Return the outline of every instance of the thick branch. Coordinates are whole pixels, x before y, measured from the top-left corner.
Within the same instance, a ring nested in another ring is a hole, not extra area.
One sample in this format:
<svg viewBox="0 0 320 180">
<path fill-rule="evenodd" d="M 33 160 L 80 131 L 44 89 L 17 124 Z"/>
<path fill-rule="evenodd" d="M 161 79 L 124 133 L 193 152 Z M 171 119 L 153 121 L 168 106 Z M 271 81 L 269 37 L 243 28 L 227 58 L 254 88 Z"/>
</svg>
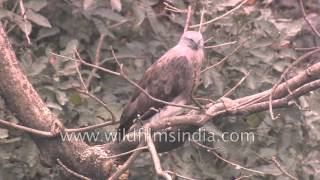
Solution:
<svg viewBox="0 0 320 180">
<path fill-rule="evenodd" d="M 56 123 L 60 123 L 59 119 L 46 106 L 30 83 L 25 75 L 21 71 L 16 56 L 4 31 L 1 22 L 0 25 L 0 94 L 4 99 L 8 108 L 19 120 L 23 125 L 34 129 L 50 132 L 51 126 Z M 42 157 L 47 166 L 51 166 L 57 164 L 56 160 L 59 159 L 69 168 L 74 171 L 83 173 L 85 176 L 94 177 L 108 177 L 111 166 L 110 167 L 111 162 L 103 158 L 109 155 L 103 151 L 98 151 L 100 147 L 90 147 L 83 142 L 74 142 L 62 141 L 60 137 L 52 138 L 42 138 L 33 136 L 32 138 L 40 150 Z"/>
<path fill-rule="evenodd" d="M 240 98 L 232 101 L 235 106 L 227 107 L 224 102 L 214 103 L 208 104 L 206 114 L 200 114 L 196 112 L 191 112 L 192 115 L 179 116 L 171 117 L 150 122 L 150 127 L 154 129 L 162 129 L 167 128 L 172 126 L 185 125 L 187 124 L 201 127 L 208 121 L 214 119 L 219 118 L 223 116 L 238 115 L 246 115 L 267 110 L 269 108 L 268 101 L 268 95 L 273 89 L 269 89 L 260 93 Z M 275 90 L 272 103 L 274 108 L 289 106 L 289 102 L 294 99 L 316 89 L 320 88 L 320 63 L 316 63 L 303 72 L 300 73 L 286 82 L 281 83 Z M 256 99 L 260 100 L 256 102 L 245 106 L 238 106 Z M 289 93 L 287 87 L 292 90 L 292 94 Z"/>
</svg>

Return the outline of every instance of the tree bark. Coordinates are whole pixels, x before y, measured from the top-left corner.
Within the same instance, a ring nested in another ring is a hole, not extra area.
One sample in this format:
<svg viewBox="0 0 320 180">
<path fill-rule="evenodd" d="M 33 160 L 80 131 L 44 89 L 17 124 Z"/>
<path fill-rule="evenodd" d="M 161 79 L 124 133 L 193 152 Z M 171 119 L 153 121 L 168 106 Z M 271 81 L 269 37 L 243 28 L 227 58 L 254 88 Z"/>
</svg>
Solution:
<svg viewBox="0 0 320 180">
<path fill-rule="evenodd" d="M 2 23 L 0 23 L 0 94 L 4 99 L 8 108 L 24 126 L 49 132 L 54 122 L 60 122 L 56 115 L 51 112 L 46 106 L 19 67 L 19 63 L 3 28 Z M 32 136 L 33 139 L 40 151 L 42 160 L 46 165 L 51 166 L 55 165 L 57 159 L 60 159 L 62 162 L 73 170 L 87 176 L 96 178 L 103 177 L 108 177 L 110 169 L 112 166 L 110 160 L 101 157 L 107 157 L 106 152 L 96 150 L 100 148 L 91 148 L 83 142 L 74 142 L 62 141 L 60 136 L 52 138 L 47 138 Z"/>
</svg>

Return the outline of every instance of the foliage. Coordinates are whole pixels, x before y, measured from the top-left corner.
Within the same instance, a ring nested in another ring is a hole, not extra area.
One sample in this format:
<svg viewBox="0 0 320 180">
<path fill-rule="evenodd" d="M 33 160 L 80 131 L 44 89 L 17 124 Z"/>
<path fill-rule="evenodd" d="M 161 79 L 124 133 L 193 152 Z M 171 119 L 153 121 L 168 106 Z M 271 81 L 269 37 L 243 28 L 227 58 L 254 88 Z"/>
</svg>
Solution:
<svg viewBox="0 0 320 180">
<path fill-rule="evenodd" d="M 75 58 L 75 47 L 85 60 L 94 64 L 100 34 L 106 35 L 101 48 L 101 66 L 117 71 L 117 67 L 110 50 L 112 46 L 130 78 L 137 81 L 141 78 L 143 72 L 162 54 L 176 43 L 183 31 L 185 20 L 185 14 L 166 11 L 162 0 L 141 0 L 137 1 L 121 0 L 96 0 L 23 0 L 26 12 L 21 16 L 21 7 L 18 0 L 1 1 L 0 17 L 10 38 L 22 68 L 47 105 L 53 111 L 63 119 L 66 127 L 81 127 L 103 122 L 100 117 L 107 119 L 111 116 L 98 103 L 75 90 L 80 84 L 74 62 L 52 56 L 51 52 Z M 205 39 L 213 38 L 205 45 L 211 45 L 234 41 L 246 41 L 243 48 L 217 68 L 204 73 L 197 95 L 215 100 L 220 97 L 237 83 L 246 74 L 250 71 L 250 75 L 232 96 L 232 98 L 245 96 L 270 88 L 278 79 L 285 68 L 297 59 L 303 53 L 294 48 L 313 47 L 320 43 L 303 19 L 298 4 L 292 0 L 254 0 L 248 2 L 241 8 L 230 15 L 205 27 L 203 32 Z M 295 107 L 275 111 L 282 115 L 275 121 L 270 119 L 268 112 L 255 114 L 245 117 L 226 118 L 209 123 L 204 128 L 218 134 L 228 131 L 245 132 L 255 132 L 255 142 L 235 143 L 217 142 L 209 146 L 220 147 L 216 150 L 225 158 L 247 167 L 268 173 L 268 179 L 280 179 L 284 177 L 276 166 L 267 160 L 276 155 L 283 167 L 301 179 L 315 178 L 320 165 L 316 159 L 320 159 L 320 153 L 317 148 L 320 137 L 319 115 L 320 109 L 316 106 L 319 102 L 319 92 L 315 92 L 297 100 L 302 108 L 310 108 L 312 111 L 302 111 Z M 0 179 L 55 179 L 59 177 L 57 173 L 41 166 L 37 148 L 27 135 L 12 129 L 0 128 Z M 200 179 L 228 179 L 248 173 L 240 171 L 204 150 L 187 143 L 183 148 L 161 155 L 165 167 L 185 176 Z M 93 74 L 94 79 L 90 85 L 90 91 L 105 102 L 119 119 L 122 108 L 129 98 L 134 88 L 119 78 L 98 71 Z M 201 8 L 206 10 L 205 22 L 226 12 L 238 4 L 240 0 L 195 1 L 191 20 L 192 24 L 200 23 Z M 149 179 L 153 178 L 151 161 L 144 161 L 150 157 L 141 157 L 131 169 L 132 179 Z M 206 61 L 204 67 L 214 64 L 232 51 L 238 45 L 231 45 L 212 49 L 206 49 Z M 319 19 L 320 5 L 314 0 L 306 0 L 305 5 L 308 9 L 308 17 L 314 25 L 320 29 Z M 18 122 L 11 113 L 6 111 L 4 102 L 0 99 L 0 118 Z M 295 67 L 295 71 L 289 75 L 292 76 L 317 60 L 315 55 L 305 64 Z M 175 0 L 170 4 L 182 10 L 188 8 L 185 0 Z M 81 73 L 86 79 L 92 72 L 90 68 L 82 66 Z M 101 129 L 101 131 L 114 131 L 115 125 Z M 32 44 L 28 44 L 26 34 L 30 37 Z"/>
</svg>

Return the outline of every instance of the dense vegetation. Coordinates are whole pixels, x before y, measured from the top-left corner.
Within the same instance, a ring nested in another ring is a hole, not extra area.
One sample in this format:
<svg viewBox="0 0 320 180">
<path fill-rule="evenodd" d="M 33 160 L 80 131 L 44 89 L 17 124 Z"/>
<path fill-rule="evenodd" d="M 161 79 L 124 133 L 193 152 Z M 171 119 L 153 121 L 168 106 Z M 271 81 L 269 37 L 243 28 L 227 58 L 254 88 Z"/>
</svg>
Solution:
<svg viewBox="0 0 320 180">
<path fill-rule="evenodd" d="M 138 81 L 145 70 L 166 51 L 176 44 L 184 29 L 186 17 L 186 13 L 175 12 L 167 10 L 163 0 L 141 0 L 137 1 L 121 0 L 24 0 L 22 6 L 20 0 L 6 0 L 1 2 L 0 17 L 18 58 L 22 69 L 47 105 L 62 120 L 66 127 L 82 127 L 100 123 L 109 118 L 109 113 L 99 103 L 76 90 L 81 84 L 73 61 L 54 56 L 51 52 L 70 57 L 76 58 L 75 48 L 83 60 L 115 71 L 119 70 L 111 51 L 111 45 L 120 62 L 124 64 L 125 73 L 133 80 Z M 249 175 L 254 179 L 281 179 L 290 177 L 282 172 L 281 168 L 300 179 L 318 179 L 320 160 L 319 142 L 320 138 L 319 113 L 319 91 L 314 91 L 305 96 L 299 97 L 295 102 L 299 105 L 274 110 L 274 114 L 280 114 L 278 119 L 272 120 L 268 111 L 245 116 L 226 117 L 207 123 L 204 127 L 207 131 L 214 132 L 217 136 L 224 132 L 252 132 L 256 135 L 254 141 L 246 142 L 219 142 L 205 145 L 215 148 L 221 157 L 242 166 L 266 173 L 264 177 L 256 173 L 239 169 L 235 166 L 220 159 L 213 154 L 191 143 L 187 143 L 181 148 L 161 154 L 162 166 L 184 176 L 197 179 L 227 179 Z M 207 41 L 206 46 L 235 42 L 230 45 L 205 49 L 206 59 L 203 68 L 213 65 L 232 52 L 241 42 L 245 42 L 242 47 L 219 66 L 204 73 L 201 78 L 202 82 L 196 94 L 199 97 L 216 100 L 237 84 L 244 76 L 249 75 L 230 97 L 233 99 L 257 93 L 270 88 L 276 83 L 285 69 L 311 48 L 319 46 L 320 39 L 305 21 L 298 0 L 249 0 L 234 12 L 212 23 L 203 26 L 203 35 Z M 0 179 L 58 179 L 63 177 L 61 167 L 49 169 L 41 166 L 38 149 L 27 133 L 10 128 L 0 127 Z M 81 66 L 81 73 L 88 85 L 90 92 L 105 102 L 118 119 L 125 104 L 135 88 L 124 80 L 85 66 Z M 190 25 L 199 24 L 202 10 L 205 12 L 203 21 L 206 22 L 227 12 L 241 3 L 241 0 L 192 1 L 193 12 Z M 130 179 L 155 179 L 153 165 L 149 156 L 142 155 L 130 169 Z M 309 22 L 320 31 L 320 3 L 316 0 L 305 0 L 304 4 Z M 294 67 L 287 78 L 292 77 L 312 64 L 319 62 L 319 54 L 311 56 L 307 61 Z M 19 121 L 7 110 L 4 102 L 0 97 L 0 118 L 15 122 Z M 171 5 L 180 9 L 187 9 L 189 1 L 185 0 L 168 1 Z M 94 131 L 114 131 L 117 125 L 112 125 Z M 280 169 L 275 161 L 281 164 Z M 104 143 L 103 139 L 98 143 Z"/>
</svg>

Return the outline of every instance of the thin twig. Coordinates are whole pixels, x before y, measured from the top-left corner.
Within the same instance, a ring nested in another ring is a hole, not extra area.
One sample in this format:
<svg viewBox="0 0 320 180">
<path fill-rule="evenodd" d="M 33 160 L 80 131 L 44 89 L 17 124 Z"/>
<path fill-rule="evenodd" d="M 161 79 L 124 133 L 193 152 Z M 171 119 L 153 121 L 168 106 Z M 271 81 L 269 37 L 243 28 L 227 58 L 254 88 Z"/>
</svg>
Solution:
<svg viewBox="0 0 320 180">
<path fill-rule="evenodd" d="M 59 135 L 59 133 L 57 134 L 50 133 L 52 132 L 38 130 L 21 125 L 20 125 L 10 122 L 0 119 L 0 124 L 9 127 L 17 129 L 40 137 L 55 137 Z M 68 129 L 64 129 L 64 132 L 68 133 L 77 132 L 81 132 L 86 131 L 103 127 L 114 124 L 116 123 L 109 121 L 111 122 L 106 122 L 99 124 L 94 125 L 81 128 L 77 128 L 71 129 L 73 128 Z"/>
<path fill-rule="evenodd" d="M 251 73 L 249 70 L 249 72 L 245 74 L 245 75 L 235 86 L 225 93 L 222 97 L 227 97 L 231 95 L 235 90 L 235 89 L 239 87 L 250 74 Z"/>
<path fill-rule="evenodd" d="M 100 35 L 96 49 L 95 56 L 95 60 L 93 64 L 95 65 L 99 65 L 100 64 L 101 52 L 102 47 L 104 40 L 106 36 L 107 35 L 103 33 L 101 34 Z M 94 74 L 96 74 L 97 69 L 95 68 L 94 67 L 91 71 L 91 72 L 88 77 L 86 83 L 86 88 L 89 88 L 92 80 L 94 76 Z"/>
<path fill-rule="evenodd" d="M 275 91 L 279 84 L 284 80 L 287 75 L 291 70 L 292 68 L 305 60 L 310 56 L 318 52 L 320 52 L 320 48 L 319 48 L 312 51 L 308 52 L 301 56 L 293 63 L 288 66 L 282 74 L 280 78 L 277 83 L 273 86 L 269 96 L 269 112 L 272 120 L 278 119 L 279 115 L 278 114 L 276 118 L 273 113 L 272 103 L 272 99 Z M 288 91 L 289 93 L 291 92 L 289 91 Z M 289 89 L 288 87 L 287 89 Z"/>
<path fill-rule="evenodd" d="M 256 103 L 269 96 L 273 93 L 275 93 L 271 91 L 275 91 L 275 90 L 285 77 L 286 74 L 290 71 L 292 67 L 299 63 L 303 60 L 315 53 L 319 52 L 320 51 L 320 47 L 319 49 L 314 50 L 304 54 L 305 55 L 300 56 L 297 61 L 296 61 L 287 68 L 281 76 L 279 80 L 273 87 L 270 91 L 271 92 L 267 93 L 263 96 L 257 97 L 249 100 L 242 103 L 237 106 L 236 106 L 232 109 L 243 109 L 251 105 Z M 271 109 L 270 111 L 272 111 L 272 106 Z M 270 97 L 269 100 L 270 102 Z M 272 101 L 272 98 L 271 99 Z M 269 108 L 270 110 L 270 107 Z"/>
<path fill-rule="evenodd" d="M 23 131 L 35 135 L 42 137 L 53 137 L 53 134 L 50 132 L 38 130 L 24 126 L 20 125 L 10 122 L 0 119 L 0 124 L 9 127 Z"/>
<path fill-rule="evenodd" d="M 247 171 L 250 172 L 256 173 L 261 175 L 265 175 L 265 173 L 261 171 L 256 170 L 248 168 L 245 167 L 236 163 L 230 161 L 226 159 L 225 159 L 212 150 L 213 149 L 209 147 L 199 143 L 195 141 L 193 141 L 194 143 L 195 144 L 202 148 L 206 149 L 209 152 L 213 154 L 219 159 L 233 166 L 235 166 L 235 169 L 242 169 Z"/>
<path fill-rule="evenodd" d="M 284 169 L 282 168 L 280 164 L 277 160 L 275 156 L 273 156 L 271 160 L 272 160 L 279 170 L 288 177 L 294 180 L 298 180 L 299 179 L 295 177 L 289 173 Z"/>
<path fill-rule="evenodd" d="M 151 155 L 156 172 L 158 175 L 166 179 L 167 180 L 172 180 L 172 177 L 165 171 L 163 171 L 159 157 L 154 144 L 152 138 L 151 133 L 151 129 L 149 128 L 145 128 L 145 132 L 148 148 Z"/>
<path fill-rule="evenodd" d="M 112 176 L 107 179 L 109 180 L 118 180 L 118 179 L 130 166 L 138 156 L 139 155 L 142 153 L 143 149 L 140 149 L 134 152 L 133 153 L 127 160 Z M 145 146 L 145 141 L 141 141 L 138 147 L 137 148 L 137 149 L 141 147 Z"/>
<path fill-rule="evenodd" d="M 231 41 L 233 42 L 229 42 L 221 44 L 209 46 L 205 46 L 205 49 L 210 49 L 224 46 L 229 45 L 231 45 L 236 43 L 239 41 Z"/>
<path fill-rule="evenodd" d="M 133 59 L 142 59 L 142 57 L 138 57 L 131 55 L 125 55 L 123 56 L 119 56 L 116 58 L 121 59 L 125 59 L 127 58 L 130 59 L 128 58 Z M 101 66 L 105 63 L 110 61 L 114 61 L 114 58 L 112 57 L 108 57 L 110 58 L 106 58 L 101 61 L 99 65 L 100 66 Z"/>
<path fill-rule="evenodd" d="M 76 172 L 72 170 L 62 163 L 60 159 L 57 159 L 58 164 L 66 171 L 76 177 L 84 180 L 89 180 L 91 179 L 87 177 Z"/>
<path fill-rule="evenodd" d="M 90 67 L 94 67 L 104 72 L 120 77 L 124 79 L 128 82 L 135 87 L 144 94 L 150 99 L 157 102 L 162 103 L 166 105 L 172 106 L 185 108 L 187 109 L 200 110 L 200 108 L 194 106 L 182 105 L 169 102 L 158 99 L 153 97 L 136 83 L 128 78 L 128 76 L 124 73 L 123 72 L 123 67 L 122 63 L 119 71 L 123 73 L 119 73 L 99 66 L 96 66 L 90 63 L 77 59 L 72 58 L 67 56 L 61 55 L 51 52 L 50 53 L 58 57 L 61 57 L 70 60 L 80 62 L 85 65 Z"/>
<path fill-rule="evenodd" d="M 306 47 L 300 48 L 298 47 L 294 48 L 294 50 L 299 51 L 311 51 L 317 49 L 319 49 L 320 47 L 319 46 L 317 47 L 310 47 L 304 48 Z"/>
<path fill-rule="evenodd" d="M 70 128 L 63 130 L 67 133 L 82 132 L 83 132 L 99 128 L 111 125 L 113 125 L 119 122 L 106 121 L 108 122 L 105 122 L 98 124 L 93 125 L 80 128 Z"/>
<path fill-rule="evenodd" d="M 302 13 L 304 19 L 307 23 L 318 38 L 320 38 L 320 33 L 312 24 L 307 18 L 307 13 L 306 15 L 305 9 L 303 3 L 303 1 L 301 0 L 297 0 L 299 1 L 300 9 Z"/>
<path fill-rule="evenodd" d="M 20 0 L 19 3 L 21 11 L 21 15 L 23 19 L 24 23 L 24 27 L 25 33 L 24 31 L 28 44 L 31 45 L 31 41 L 28 32 L 29 34 L 27 27 L 27 23 L 25 22 L 29 21 L 27 19 L 26 12 L 23 2 L 23 0 Z"/>
<path fill-rule="evenodd" d="M 214 100 L 205 98 L 195 97 L 195 99 L 201 101 L 205 101 L 209 102 L 213 104 L 216 103 Z"/>
<path fill-rule="evenodd" d="M 224 62 L 235 53 L 242 47 L 245 41 L 241 43 L 233 50 L 233 51 L 218 62 L 210 66 L 205 68 L 205 69 L 201 71 L 201 74 L 221 64 Z"/>
<path fill-rule="evenodd" d="M 187 15 L 186 24 L 185 22 L 184 32 L 188 31 L 189 23 L 190 25 L 190 20 L 192 12 L 192 8 L 190 4 L 188 7 Z"/>
<path fill-rule="evenodd" d="M 122 153 L 110 156 L 106 157 L 109 158 L 114 158 L 124 156 L 132 153 L 136 151 L 144 150 L 148 149 L 148 146 L 141 146 L 143 147 L 138 147 L 132 150 Z"/>
<path fill-rule="evenodd" d="M 252 175 L 242 175 L 239 177 L 233 180 L 240 180 L 246 178 L 250 178 L 254 176 L 255 175 L 250 174 Z"/>
<path fill-rule="evenodd" d="M 201 12 L 200 22 L 199 27 L 199 31 L 201 34 L 203 20 L 204 19 L 205 9 L 203 8 Z"/>
<path fill-rule="evenodd" d="M 62 55 L 51 52 L 49 53 L 51 54 L 58 57 L 64 58 L 70 60 L 79 62 L 87 66 L 94 68 L 96 68 L 102 71 L 116 76 L 120 76 L 120 73 L 114 71 L 98 66 L 94 65 L 90 63 L 85 62 L 87 61 L 77 59 Z"/>
<path fill-rule="evenodd" d="M 79 92 L 88 96 L 93 99 L 101 105 L 108 111 L 111 116 L 112 123 L 114 123 L 116 120 L 116 118 L 114 114 L 108 106 L 108 105 L 104 103 L 101 99 L 97 98 L 96 96 L 89 92 L 86 84 L 85 84 L 80 71 L 78 66 L 78 62 L 76 61 L 74 61 L 75 63 L 76 70 L 79 78 L 82 85 L 83 90 L 78 89 Z M 83 61 L 78 51 L 75 48 L 75 52 L 77 56 L 77 57 Z M 109 122 L 107 122 L 106 125 L 109 125 Z M 96 126 L 94 125 L 95 126 L 90 126 L 93 128 Z M 91 128 L 87 127 L 85 127 L 89 129 Z M 97 127 L 101 127 L 100 125 Z"/>
<path fill-rule="evenodd" d="M 170 3 L 164 2 L 162 3 L 166 6 L 165 9 L 166 10 L 178 13 L 185 13 L 188 11 L 186 10 L 180 9 L 174 6 L 169 4 Z"/>
<path fill-rule="evenodd" d="M 213 37 L 215 36 L 212 36 L 210 37 L 204 41 L 204 45 L 205 44 L 215 38 Z"/>
<path fill-rule="evenodd" d="M 77 61 L 74 61 L 75 67 L 79 78 L 83 89 L 84 89 L 84 91 L 88 92 L 88 90 L 85 84 L 80 71 L 79 69 L 79 65 Z M 75 48 L 76 55 L 77 53 L 78 58 L 80 58 L 80 55 L 79 55 L 77 50 Z"/>
<path fill-rule="evenodd" d="M 78 89 L 79 92 L 88 96 L 93 99 L 101 105 L 108 111 L 111 116 L 111 122 L 114 123 L 115 123 L 116 119 L 116 117 L 109 107 L 108 106 L 107 104 L 106 104 L 100 99 L 91 93 L 90 93 L 87 91 L 85 91 Z"/>
<path fill-rule="evenodd" d="M 191 180 L 195 180 L 197 179 L 190 178 L 179 174 L 175 172 L 169 171 L 165 171 L 168 173 L 173 175 L 182 179 Z"/>
<path fill-rule="evenodd" d="M 213 19 L 203 23 L 202 25 L 205 25 L 210 24 L 216 21 L 221 19 L 230 14 L 236 10 L 238 9 L 245 4 L 248 0 L 245 0 L 238 5 L 229 11 L 224 14 Z M 200 26 L 200 24 L 196 24 L 198 25 L 193 25 L 189 27 L 191 28 L 196 28 Z"/>
<path fill-rule="evenodd" d="M 111 25 L 106 28 L 111 29 L 112 29 L 117 27 L 130 21 L 129 19 L 125 19 L 125 20 L 119 22 Z"/>
</svg>

